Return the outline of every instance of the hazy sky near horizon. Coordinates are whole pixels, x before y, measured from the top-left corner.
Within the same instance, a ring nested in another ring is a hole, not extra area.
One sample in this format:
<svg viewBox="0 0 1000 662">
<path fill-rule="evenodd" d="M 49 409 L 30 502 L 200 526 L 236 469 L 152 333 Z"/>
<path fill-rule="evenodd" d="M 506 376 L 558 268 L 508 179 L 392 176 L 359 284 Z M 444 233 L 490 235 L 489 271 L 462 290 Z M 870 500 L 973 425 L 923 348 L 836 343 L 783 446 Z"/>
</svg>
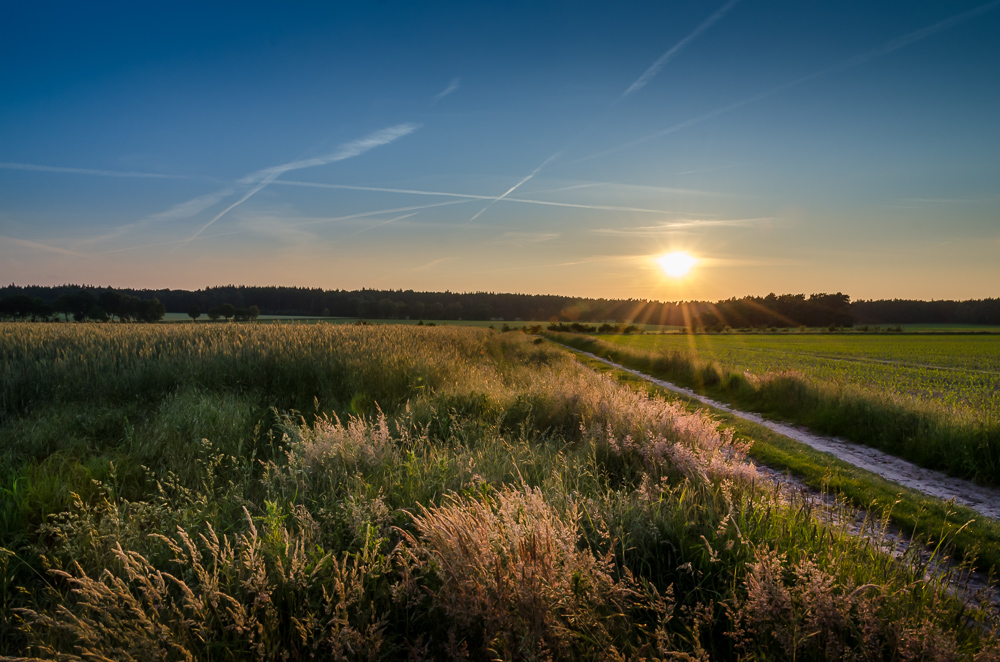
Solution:
<svg viewBox="0 0 1000 662">
<path fill-rule="evenodd" d="M 543 293 L 670 300 L 715 299 L 772 292 L 846 292 L 854 298 L 975 298 L 1000 296 L 1000 1 L 801 2 L 764 0 L 625 2 L 533 2 L 194 3 L 74 2 L 10 3 L 0 32 L 0 282 L 186 288 L 225 284 Z M 700 260 L 688 277 L 666 277 L 654 258 L 668 251 L 688 251 Z"/>
</svg>

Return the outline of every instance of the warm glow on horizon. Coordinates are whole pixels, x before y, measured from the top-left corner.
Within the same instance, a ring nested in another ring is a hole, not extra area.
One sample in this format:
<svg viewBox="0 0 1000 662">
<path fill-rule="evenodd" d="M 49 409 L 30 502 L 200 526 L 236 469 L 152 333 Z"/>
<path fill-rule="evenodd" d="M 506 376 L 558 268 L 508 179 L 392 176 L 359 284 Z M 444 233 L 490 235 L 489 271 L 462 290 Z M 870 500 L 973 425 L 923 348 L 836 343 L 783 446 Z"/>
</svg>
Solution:
<svg viewBox="0 0 1000 662">
<path fill-rule="evenodd" d="M 242 11 L 237 23 L 225 3 L 198 3 L 196 21 L 185 11 L 164 12 L 154 3 L 87 3 L 85 11 L 52 11 L 47 2 L 11 2 L 0 27 L 6 59 L 19 65 L 4 81 L 0 120 L 0 287 L 84 284 L 132 289 L 198 289 L 217 285 L 280 286 L 352 291 L 483 292 L 645 300 L 720 300 L 777 293 L 846 292 L 853 299 L 971 300 L 1000 297 L 1000 134 L 993 109 L 1000 105 L 1000 66 L 1000 0 L 899 3 L 843 3 L 659 2 L 594 3 L 567 16 L 566 3 L 547 1 L 506 7 L 501 21 L 492 3 L 442 1 L 390 12 L 376 2 L 274 3 L 266 12 Z"/>
<path fill-rule="evenodd" d="M 663 271 L 668 275 L 675 278 L 680 278 L 688 274 L 698 260 L 685 251 L 675 251 L 666 254 L 658 258 L 657 261 Z"/>
</svg>

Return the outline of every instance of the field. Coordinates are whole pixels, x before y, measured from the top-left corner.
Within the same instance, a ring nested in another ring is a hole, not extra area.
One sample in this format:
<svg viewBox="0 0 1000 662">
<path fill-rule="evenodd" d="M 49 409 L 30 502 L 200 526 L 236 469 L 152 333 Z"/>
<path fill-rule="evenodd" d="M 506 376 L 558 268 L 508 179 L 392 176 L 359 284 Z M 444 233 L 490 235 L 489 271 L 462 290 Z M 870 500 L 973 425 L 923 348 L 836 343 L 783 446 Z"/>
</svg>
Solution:
<svg viewBox="0 0 1000 662">
<path fill-rule="evenodd" d="M 554 339 L 703 392 L 742 408 L 800 424 L 824 434 L 833 434 L 873 446 L 926 467 L 983 482 L 1000 485 L 1000 337 L 983 336 L 758 335 L 741 336 L 713 335 L 602 336 L 598 338 L 567 334 L 551 334 Z"/>
<path fill-rule="evenodd" d="M 499 329 L 506 324 L 510 328 L 517 329 L 534 325 L 548 325 L 549 321 L 534 321 L 514 320 L 508 321 L 462 320 L 364 319 L 369 324 L 414 325 L 451 326 L 493 327 Z M 272 315 L 262 314 L 257 317 L 257 322 L 355 324 L 362 320 L 356 317 L 332 317 L 314 316 Z M 191 319 L 186 313 L 166 313 L 162 321 L 192 323 Z M 213 322 L 204 315 L 196 321 L 197 324 L 226 323 L 223 319 Z"/>
<path fill-rule="evenodd" d="M 714 420 L 581 366 L 566 351 L 529 336 L 479 328 L 289 324 L 139 325 L 0 324 L 0 581 L 0 655 L 63 659 L 554 659 L 997 659 L 996 614 L 958 602 L 915 556 L 894 560 L 868 541 L 816 519 L 811 507 L 758 482 L 740 444 Z"/>
<path fill-rule="evenodd" d="M 807 379 L 891 393 L 919 402 L 941 406 L 959 415 L 974 417 L 986 423 L 1000 422 L 1000 335 L 849 335 L 843 334 L 737 335 L 691 335 L 605 336 L 601 339 L 622 346 L 653 352 L 683 351 L 695 358 L 718 363 L 727 370 L 744 371 L 759 375 L 785 371 L 799 373 Z"/>
</svg>

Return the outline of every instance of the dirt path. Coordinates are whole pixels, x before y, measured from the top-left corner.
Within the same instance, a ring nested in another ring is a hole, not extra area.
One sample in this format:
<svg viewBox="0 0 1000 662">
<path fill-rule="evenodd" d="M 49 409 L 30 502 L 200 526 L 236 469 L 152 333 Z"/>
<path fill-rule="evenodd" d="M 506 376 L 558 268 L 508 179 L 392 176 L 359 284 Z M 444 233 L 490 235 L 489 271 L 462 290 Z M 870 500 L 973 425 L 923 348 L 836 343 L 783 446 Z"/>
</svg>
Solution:
<svg viewBox="0 0 1000 662">
<path fill-rule="evenodd" d="M 950 593 L 967 603 L 981 606 L 985 601 L 1000 608 L 1000 596 L 991 574 L 955 564 L 948 556 L 942 557 L 920 542 L 914 543 L 913 538 L 895 524 L 872 516 L 863 509 L 857 508 L 837 499 L 834 495 L 814 490 L 797 478 L 763 465 L 755 467 L 761 478 L 773 484 L 791 504 L 803 503 L 810 507 L 812 514 L 825 523 L 844 530 L 849 534 L 867 539 L 880 551 L 923 570 L 925 580 L 941 581 Z"/>
<path fill-rule="evenodd" d="M 741 411 L 687 389 L 597 356 L 591 353 L 566 347 L 573 351 L 634 375 L 665 388 L 749 421 L 762 425 L 775 432 L 800 442 L 901 485 L 944 500 L 968 507 L 983 515 L 1000 521 L 1000 490 L 977 485 L 969 481 L 952 477 L 940 472 L 926 469 L 873 448 L 856 444 L 839 438 L 821 436 L 799 427 L 766 419 L 755 413 Z"/>
</svg>

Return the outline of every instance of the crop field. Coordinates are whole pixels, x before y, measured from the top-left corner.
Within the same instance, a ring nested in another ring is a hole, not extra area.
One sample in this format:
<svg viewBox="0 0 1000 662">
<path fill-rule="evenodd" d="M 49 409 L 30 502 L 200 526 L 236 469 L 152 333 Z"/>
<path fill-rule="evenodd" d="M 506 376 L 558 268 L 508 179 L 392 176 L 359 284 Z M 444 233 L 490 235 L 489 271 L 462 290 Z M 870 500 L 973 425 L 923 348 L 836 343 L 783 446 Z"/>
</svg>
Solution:
<svg viewBox="0 0 1000 662">
<path fill-rule="evenodd" d="M 828 334 L 750 335 L 697 334 L 685 335 L 603 336 L 601 340 L 649 352 L 683 351 L 696 358 L 716 362 L 726 369 L 762 375 L 771 372 L 797 372 L 808 379 L 892 393 L 977 418 L 987 423 L 1000 422 L 1000 335 L 866 335 Z"/>
<path fill-rule="evenodd" d="M 962 603 L 944 588 L 949 577 L 926 573 L 926 558 L 888 556 L 877 545 L 817 519 L 810 505 L 760 482 L 741 442 L 714 420 L 590 370 L 561 348 L 527 335 L 479 328 L 292 324 L 23 324 L 0 324 L 0 656 L 48 659 L 182 660 L 413 659 L 499 660 L 836 659 L 997 659 L 1000 617 L 981 605 Z"/>
<path fill-rule="evenodd" d="M 920 465 L 984 483 L 1000 484 L 1000 336 L 878 336 L 800 335 L 756 336 L 675 335 L 641 336 L 550 334 L 553 339 L 691 388 L 744 409 L 803 425 L 822 434 L 833 434 L 886 451 Z"/>
<path fill-rule="evenodd" d="M 902 324 L 899 328 L 908 333 L 954 333 L 977 334 L 996 334 L 1000 333 L 1000 326 L 983 324 L 942 324 L 928 323 L 918 324 Z"/>
</svg>

